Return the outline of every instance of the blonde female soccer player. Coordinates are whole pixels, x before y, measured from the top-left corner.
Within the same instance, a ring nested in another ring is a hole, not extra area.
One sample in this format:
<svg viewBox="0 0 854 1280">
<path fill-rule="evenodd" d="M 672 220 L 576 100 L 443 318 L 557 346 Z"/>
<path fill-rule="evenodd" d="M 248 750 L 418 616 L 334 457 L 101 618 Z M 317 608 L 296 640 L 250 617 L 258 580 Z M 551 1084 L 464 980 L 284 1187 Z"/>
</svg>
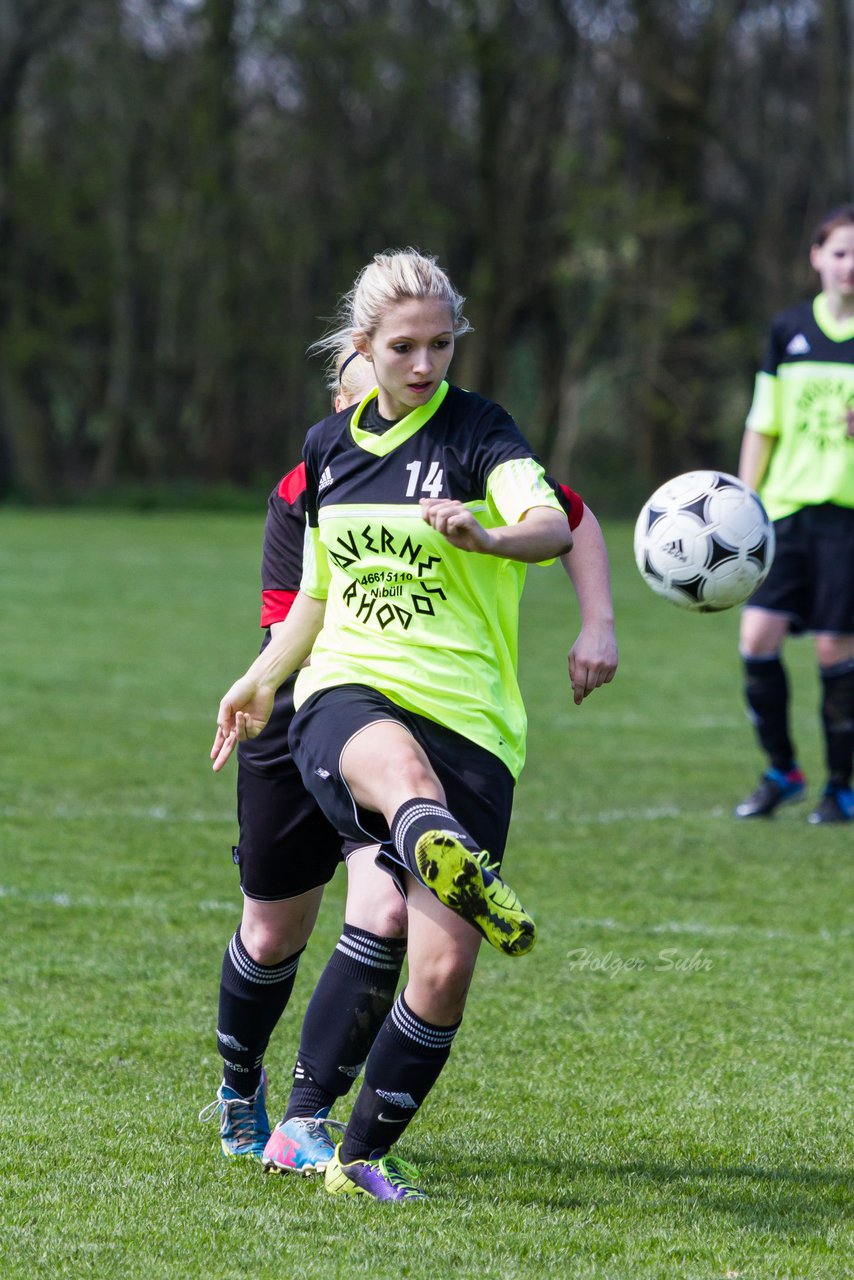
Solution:
<svg viewBox="0 0 854 1280">
<path fill-rule="evenodd" d="M 518 607 L 526 565 L 563 555 L 571 545 L 566 516 L 524 437 L 504 409 L 445 381 L 457 336 L 467 330 L 462 298 L 433 258 L 406 249 L 377 256 L 364 268 L 343 305 L 342 323 L 326 344 L 338 351 L 345 336 L 373 367 L 377 387 L 350 415 L 329 417 L 311 429 L 305 443 L 308 531 L 302 588 L 281 631 L 221 702 L 212 757 L 218 770 L 238 742 L 263 729 L 279 683 L 312 654 L 297 681 L 290 745 L 307 786 L 333 826 L 354 840 L 375 839 L 383 845 L 382 860 L 407 898 L 409 977 L 367 1055 L 364 1080 L 341 1143 L 326 1170 L 327 1190 L 393 1200 L 424 1199 L 415 1169 L 389 1153 L 442 1071 L 458 1031 L 481 937 L 509 956 L 525 955 L 535 943 L 535 923 L 499 872 L 508 830 L 514 783 L 524 759 L 525 717 L 516 676 Z M 598 583 L 598 596 L 609 596 L 607 582 Z"/>
</svg>

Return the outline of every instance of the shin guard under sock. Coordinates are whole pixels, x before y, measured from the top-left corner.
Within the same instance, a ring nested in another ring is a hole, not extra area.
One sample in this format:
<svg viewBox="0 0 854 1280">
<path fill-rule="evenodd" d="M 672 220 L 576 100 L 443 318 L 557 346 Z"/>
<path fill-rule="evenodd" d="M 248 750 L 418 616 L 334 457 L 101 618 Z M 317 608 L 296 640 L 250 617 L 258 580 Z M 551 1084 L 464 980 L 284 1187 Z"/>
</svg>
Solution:
<svg viewBox="0 0 854 1280">
<path fill-rule="evenodd" d="M 459 1024 L 449 1027 L 432 1025 L 413 1014 L 400 993 L 376 1039 L 367 1061 L 364 1082 L 354 1105 L 342 1145 L 341 1160 L 345 1163 L 385 1153 L 404 1131 L 438 1078 L 448 1058 Z"/>
<path fill-rule="evenodd" d="M 854 757 L 854 661 L 847 660 L 831 667 L 820 667 L 822 690 L 821 716 L 825 741 L 825 751 L 829 783 L 843 787 L 850 787 Z"/>
<path fill-rule="evenodd" d="M 218 1050 L 224 1061 L 224 1083 L 242 1096 L 249 1097 L 254 1093 L 260 1081 L 263 1057 L 271 1035 L 287 1004 L 292 991 L 302 949 L 275 966 L 263 966 L 254 961 L 243 946 L 239 927 L 225 952 L 222 966 L 217 1033 Z"/>
<path fill-rule="evenodd" d="M 744 690 L 751 717 L 761 746 L 768 758 L 772 767 L 786 773 L 796 766 L 794 748 L 789 732 L 788 717 L 789 691 L 785 669 L 779 655 L 766 658 L 744 658 L 745 685 Z"/>
<path fill-rule="evenodd" d="M 379 1030 L 387 1016 L 395 994 L 406 949 L 406 939 L 383 938 L 345 923 L 342 934 L 319 980 L 306 1010 L 294 1074 L 295 1081 L 284 1118 L 315 1115 L 348 1092 L 361 1070 Z"/>
</svg>

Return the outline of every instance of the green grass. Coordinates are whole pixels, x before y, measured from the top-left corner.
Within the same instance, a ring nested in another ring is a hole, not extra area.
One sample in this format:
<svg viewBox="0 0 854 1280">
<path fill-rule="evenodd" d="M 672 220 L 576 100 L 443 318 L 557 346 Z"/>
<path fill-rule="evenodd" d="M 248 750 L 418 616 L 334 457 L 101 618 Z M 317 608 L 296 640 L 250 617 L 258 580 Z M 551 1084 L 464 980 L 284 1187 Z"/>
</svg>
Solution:
<svg viewBox="0 0 854 1280">
<path fill-rule="evenodd" d="M 220 1079 L 213 1032 L 220 957 L 240 912 L 232 845 L 235 771 L 214 778 L 206 761 L 218 698 L 255 649 L 260 516 L 0 513 L 0 643 L 4 675 L 0 714 L 0 934 L 3 962 L 0 1026 L 0 1276 L 29 1277 L 461 1277 L 817 1277 L 852 1276 L 850 1146 L 852 831 L 808 828 L 802 803 L 764 824 L 737 824 L 728 815 L 761 768 L 740 701 L 735 614 L 695 618 L 653 598 L 632 568 L 628 527 L 610 528 L 622 663 L 616 683 L 574 708 L 564 670 L 575 621 L 568 586 L 558 570 L 531 572 L 524 609 L 523 674 L 531 721 L 529 762 L 518 791 L 507 876 L 538 917 L 541 941 L 532 956 L 516 962 L 484 952 L 451 1062 L 400 1149 L 421 1168 L 432 1201 L 407 1209 L 329 1198 L 314 1181 L 275 1179 L 219 1158 L 215 1127 L 195 1120 Z M 344 893 L 340 876 L 331 886 L 290 1007 L 269 1051 L 273 1111 L 284 1102 L 301 1010 L 339 930 Z M 807 643 L 790 647 L 802 759 L 815 789 L 822 779 L 815 711 L 818 693 Z"/>
</svg>

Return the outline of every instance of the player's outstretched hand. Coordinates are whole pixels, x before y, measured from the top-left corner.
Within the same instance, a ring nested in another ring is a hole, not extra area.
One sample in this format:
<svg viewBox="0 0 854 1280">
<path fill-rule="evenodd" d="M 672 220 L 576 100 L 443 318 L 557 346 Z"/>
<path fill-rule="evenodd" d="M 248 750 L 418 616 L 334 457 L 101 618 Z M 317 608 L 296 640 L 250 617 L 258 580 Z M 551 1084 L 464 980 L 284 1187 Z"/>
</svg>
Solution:
<svg viewBox="0 0 854 1280">
<path fill-rule="evenodd" d="M 575 704 L 580 705 L 584 698 L 595 689 L 612 681 L 616 672 L 618 663 L 618 651 L 612 625 L 591 626 L 587 625 L 582 630 L 568 654 L 569 675 Z"/>
<path fill-rule="evenodd" d="M 454 546 L 467 551 L 486 552 L 492 544 L 492 539 L 488 531 L 482 527 L 471 511 L 456 499 L 421 499 L 420 504 L 423 518 Z"/>
<path fill-rule="evenodd" d="M 257 736 L 265 726 L 271 713 L 275 691 L 265 686 L 259 686 L 252 677 L 244 676 L 232 686 L 220 703 L 217 719 L 217 729 L 210 755 L 215 773 L 220 771 L 228 760 L 238 743 Z"/>
</svg>

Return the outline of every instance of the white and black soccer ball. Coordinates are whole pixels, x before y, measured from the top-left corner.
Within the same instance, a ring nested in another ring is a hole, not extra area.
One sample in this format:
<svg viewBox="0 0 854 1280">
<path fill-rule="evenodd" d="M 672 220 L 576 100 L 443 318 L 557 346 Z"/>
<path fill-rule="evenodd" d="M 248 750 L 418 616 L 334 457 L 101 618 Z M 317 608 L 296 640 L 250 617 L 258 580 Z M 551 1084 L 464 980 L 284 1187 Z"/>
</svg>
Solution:
<svg viewBox="0 0 854 1280">
<path fill-rule="evenodd" d="M 704 470 L 685 473 L 666 482 L 647 500 L 638 517 L 634 537 L 635 558 L 640 573 L 652 590 L 682 608 L 704 612 L 721 611 L 742 603 L 762 584 L 771 566 L 775 548 L 774 528 L 757 494 L 739 479 L 723 472 Z"/>
</svg>

